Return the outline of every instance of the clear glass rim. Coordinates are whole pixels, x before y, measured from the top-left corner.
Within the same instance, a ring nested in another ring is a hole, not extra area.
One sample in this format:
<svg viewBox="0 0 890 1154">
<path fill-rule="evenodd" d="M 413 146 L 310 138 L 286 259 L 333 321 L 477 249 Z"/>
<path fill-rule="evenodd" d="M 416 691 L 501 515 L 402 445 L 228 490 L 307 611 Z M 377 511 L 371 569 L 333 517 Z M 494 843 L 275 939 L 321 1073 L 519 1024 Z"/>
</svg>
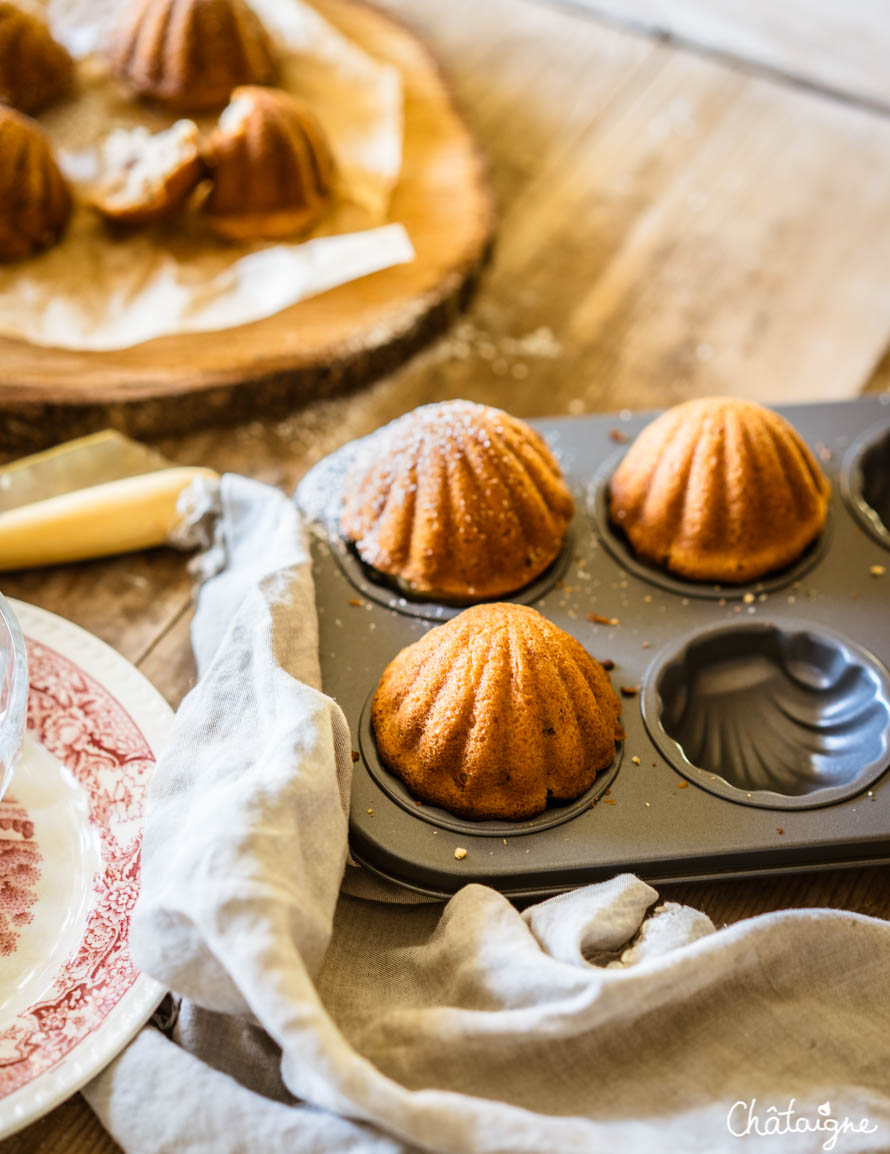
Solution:
<svg viewBox="0 0 890 1154">
<path fill-rule="evenodd" d="M 0 730 L 0 778 L 11 772 L 20 752 L 26 719 L 28 695 L 28 676 L 27 657 L 23 635 L 9 601 L 0 592 L 0 628 L 4 628 L 10 637 L 12 645 L 13 661 L 10 696 Z M 0 795 L 3 784 L 0 780 Z"/>
</svg>

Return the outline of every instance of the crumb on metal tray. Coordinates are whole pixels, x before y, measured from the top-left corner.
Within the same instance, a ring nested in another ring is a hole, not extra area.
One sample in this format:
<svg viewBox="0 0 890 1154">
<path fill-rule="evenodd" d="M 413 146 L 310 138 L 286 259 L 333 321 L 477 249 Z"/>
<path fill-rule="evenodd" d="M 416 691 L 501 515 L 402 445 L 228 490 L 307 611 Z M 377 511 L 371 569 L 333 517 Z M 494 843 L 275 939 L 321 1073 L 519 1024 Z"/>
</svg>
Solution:
<svg viewBox="0 0 890 1154">
<path fill-rule="evenodd" d="M 456 847 L 454 851 L 454 856 L 456 860 L 462 860 L 467 857 L 468 852 L 466 848 L 462 847 Z"/>
</svg>

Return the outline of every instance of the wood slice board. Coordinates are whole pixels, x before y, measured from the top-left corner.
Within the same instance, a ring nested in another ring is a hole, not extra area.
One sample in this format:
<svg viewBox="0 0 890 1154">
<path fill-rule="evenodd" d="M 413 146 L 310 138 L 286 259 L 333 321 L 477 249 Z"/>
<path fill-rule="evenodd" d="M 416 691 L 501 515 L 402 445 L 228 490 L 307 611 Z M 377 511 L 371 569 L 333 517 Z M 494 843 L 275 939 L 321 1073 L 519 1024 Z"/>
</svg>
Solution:
<svg viewBox="0 0 890 1154">
<path fill-rule="evenodd" d="M 414 261 L 350 282 L 254 323 L 219 332 L 173 335 L 122 350 L 95 352 L 44 347 L 0 337 L 0 450 L 32 449 L 108 425 L 140 436 L 181 432 L 201 424 L 227 423 L 261 415 L 280 416 L 295 406 L 356 387 L 393 368 L 444 327 L 467 298 L 491 243 L 494 214 L 484 158 L 454 105 L 448 86 L 431 52 L 415 34 L 379 10 L 358 0 L 315 0 L 320 12 L 370 54 L 400 67 L 406 100 L 403 168 L 393 196 L 389 218 L 405 225 L 417 253 Z"/>
</svg>

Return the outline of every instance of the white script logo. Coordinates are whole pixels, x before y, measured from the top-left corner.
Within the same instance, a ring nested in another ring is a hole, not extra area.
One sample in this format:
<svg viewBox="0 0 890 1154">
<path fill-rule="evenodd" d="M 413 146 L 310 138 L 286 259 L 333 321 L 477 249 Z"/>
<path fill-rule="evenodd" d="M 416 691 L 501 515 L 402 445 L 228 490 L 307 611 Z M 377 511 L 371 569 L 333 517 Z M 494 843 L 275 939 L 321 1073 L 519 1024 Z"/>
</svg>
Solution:
<svg viewBox="0 0 890 1154">
<path fill-rule="evenodd" d="M 770 1106 L 764 1110 L 758 1110 L 756 1097 L 749 1102 L 741 1100 L 734 1103 L 728 1112 L 726 1122 L 729 1133 L 739 1138 L 755 1135 L 759 1137 L 779 1136 L 795 1133 L 824 1133 L 828 1136 L 822 1144 L 822 1150 L 834 1151 L 839 1136 L 844 1133 L 861 1134 L 873 1134 L 879 1129 L 864 1116 L 856 1122 L 845 1116 L 842 1120 L 832 1116 L 830 1102 L 826 1101 L 817 1107 L 817 1117 L 813 1119 L 798 1113 L 795 1108 L 795 1099 L 791 1098 L 786 1108 L 781 1110 L 774 1106 Z"/>
</svg>

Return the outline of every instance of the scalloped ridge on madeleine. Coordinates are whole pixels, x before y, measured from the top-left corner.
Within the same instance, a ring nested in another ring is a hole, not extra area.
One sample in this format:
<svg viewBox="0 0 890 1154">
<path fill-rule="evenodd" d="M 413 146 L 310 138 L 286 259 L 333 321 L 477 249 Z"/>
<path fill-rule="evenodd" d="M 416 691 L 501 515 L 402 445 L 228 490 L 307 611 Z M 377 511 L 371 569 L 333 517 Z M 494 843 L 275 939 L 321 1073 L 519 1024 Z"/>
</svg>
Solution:
<svg viewBox="0 0 890 1154">
<path fill-rule="evenodd" d="M 525 423 L 500 410 L 468 401 L 457 400 L 423 406 L 389 424 L 368 438 L 348 473 L 340 519 L 341 533 L 354 544 L 364 562 L 416 595 L 456 602 L 495 598 L 517 591 L 540 575 L 559 554 L 575 505 L 556 460 L 542 437 Z"/>
<path fill-rule="evenodd" d="M 242 0 L 130 0 L 120 9 L 109 40 L 108 55 L 113 73 L 138 94 L 180 110 L 196 112 L 224 107 L 236 85 L 273 83 L 276 78 L 277 68 L 270 39 L 257 14 Z"/>
<path fill-rule="evenodd" d="M 0 263 L 23 259 L 56 243 L 67 225 L 71 207 L 71 199 L 67 184 L 56 163 L 49 141 L 35 121 L 11 108 L 0 106 Z"/>
<path fill-rule="evenodd" d="M 743 583 L 757 579 L 794 562 L 824 529 L 831 485 L 802 438 L 782 416 L 754 402 L 715 396 L 687 402 L 667 410 L 640 433 L 610 479 L 610 519 L 624 532 L 638 556 L 683 578 L 720 583 Z"/>
<path fill-rule="evenodd" d="M 620 722 L 620 702 L 603 667 L 573 638 L 530 607 L 504 602 L 471 607 L 401 651 L 385 669 L 372 700 L 371 722 L 380 759 L 418 798 L 466 818 L 526 819 L 545 810 L 549 799 L 568 800 L 582 794 L 615 758 L 617 741 L 624 737 Z"/>
</svg>

